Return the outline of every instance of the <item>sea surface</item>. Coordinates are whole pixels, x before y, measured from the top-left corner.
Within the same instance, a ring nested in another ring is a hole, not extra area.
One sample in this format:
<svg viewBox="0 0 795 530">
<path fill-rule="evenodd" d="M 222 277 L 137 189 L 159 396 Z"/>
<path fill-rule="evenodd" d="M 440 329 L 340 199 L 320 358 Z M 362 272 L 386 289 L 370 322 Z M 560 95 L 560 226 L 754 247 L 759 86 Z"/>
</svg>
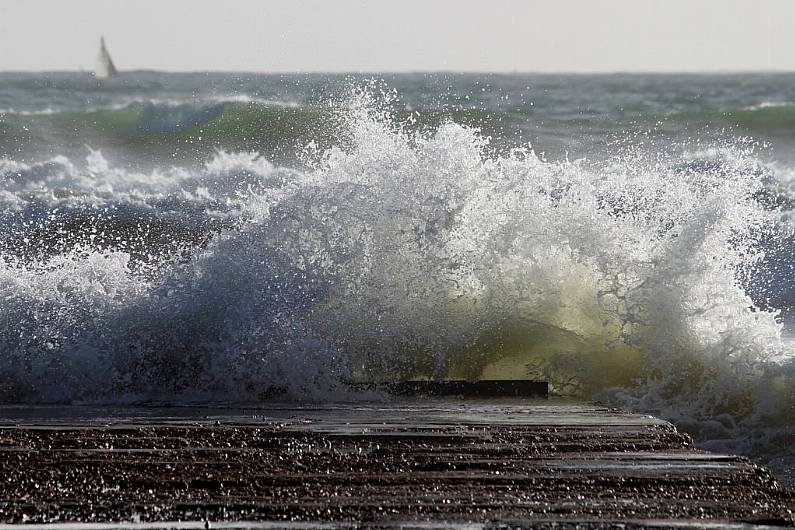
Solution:
<svg viewBox="0 0 795 530">
<path fill-rule="evenodd" d="M 0 404 L 246 404 L 271 399 L 311 401 L 356 400 L 340 381 L 417 378 L 544 378 L 559 392 L 669 418 L 707 449 L 747 454 L 792 483 L 795 466 L 795 349 L 791 336 L 795 311 L 795 74 L 679 75 L 503 75 L 469 74 L 278 75 L 124 72 L 119 78 L 99 81 L 87 73 L 0 73 Z"/>
</svg>

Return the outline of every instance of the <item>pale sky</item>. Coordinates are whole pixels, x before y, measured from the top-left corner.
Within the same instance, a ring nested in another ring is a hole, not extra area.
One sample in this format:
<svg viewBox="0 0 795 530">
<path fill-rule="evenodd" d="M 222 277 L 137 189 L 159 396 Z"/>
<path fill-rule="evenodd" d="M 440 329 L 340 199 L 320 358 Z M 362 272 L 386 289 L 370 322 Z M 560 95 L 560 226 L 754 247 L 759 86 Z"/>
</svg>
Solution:
<svg viewBox="0 0 795 530">
<path fill-rule="evenodd" d="M 795 0 L 306 0 L 0 0 L 0 70 L 73 70 L 94 68 L 100 33 L 104 35 L 119 70 L 146 69 L 173 71 L 443 71 L 676 71 L 795 70 Z"/>
</svg>

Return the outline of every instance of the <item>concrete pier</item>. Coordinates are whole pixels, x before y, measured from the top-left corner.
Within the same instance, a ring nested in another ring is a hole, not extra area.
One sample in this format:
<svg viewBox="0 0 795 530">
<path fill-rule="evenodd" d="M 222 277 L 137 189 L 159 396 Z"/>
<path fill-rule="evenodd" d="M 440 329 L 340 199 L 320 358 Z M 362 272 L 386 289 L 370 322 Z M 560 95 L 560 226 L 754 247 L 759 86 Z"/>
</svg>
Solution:
<svg viewBox="0 0 795 530">
<path fill-rule="evenodd" d="M 165 527 L 201 528 L 205 525 L 234 527 L 248 520 L 247 527 L 276 528 L 289 521 L 293 528 L 401 527 L 488 528 L 498 527 L 601 528 L 620 523 L 626 528 L 667 528 L 694 525 L 792 525 L 791 493 L 778 487 L 769 474 L 744 458 L 706 453 L 695 449 L 690 438 L 666 422 L 647 416 L 625 413 L 592 404 L 553 400 L 406 401 L 385 403 L 302 406 L 274 405 L 248 409 L 144 408 L 0 408 L 0 521 L 5 525 L 21 523 L 114 523 L 117 528 L 136 523 L 159 522 Z"/>
</svg>

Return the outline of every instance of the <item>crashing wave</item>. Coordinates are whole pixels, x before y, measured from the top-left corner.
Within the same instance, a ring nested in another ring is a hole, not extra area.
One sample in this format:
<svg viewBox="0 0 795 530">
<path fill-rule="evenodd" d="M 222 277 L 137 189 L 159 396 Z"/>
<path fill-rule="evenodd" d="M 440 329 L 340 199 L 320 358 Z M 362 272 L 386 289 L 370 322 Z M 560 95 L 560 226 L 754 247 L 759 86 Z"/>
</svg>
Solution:
<svg viewBox="0 0 795 530">
<path fill-rule="evenodd" d="M 540 377 L 551 381 L 557 392 L 604 398 L 636 409 L 656 412 L 715 442 L 726 439 L 746 453 L 763 444 L 784 444 L 794 423 L 793 355 L 781 338 L 777 312 L 754 303 L 745 287 L 778 235 L 780 212 L 758 199 L 768 180 L 749 147 L 738 145 L 675 157 L 621 153 L 601 163 L 545 161 L 525 146 L 497 155 L 480 131 L 448 121 L 429 131 L 398 120 L 368 93 L 362 93 L 340 121 L 345 124 L 338 147 L 305 149 L 303 171 L 281 168 L 252 153 L 219 153 L 201 169 L 171 168 L 144 174 L 113 167 L 94 151 L 83 168 L 62 156 L 37 165 L 2 161 L 5 226 L 22 242 L 44 224 L 46 233 L 65 232 L 55 252 L 27 254 L 6 245 L 0 267 L 0 398 L 5 402 L 257 401 L 280 388 L 296 399 L 316 399 L 338 391 L 342 378 L 389 379 L 411 377 Z M 181 219 L 186 226 L 221 220 L 198 239 L 178 238 L 178 252 L 134 226 L 145 210 L 155 219 Z M 61 220 L 81 215 L 96 218 L 94 237 L 76 237 Z M 122 211 L 133 224 L 100 223 Z"/>
</svg>

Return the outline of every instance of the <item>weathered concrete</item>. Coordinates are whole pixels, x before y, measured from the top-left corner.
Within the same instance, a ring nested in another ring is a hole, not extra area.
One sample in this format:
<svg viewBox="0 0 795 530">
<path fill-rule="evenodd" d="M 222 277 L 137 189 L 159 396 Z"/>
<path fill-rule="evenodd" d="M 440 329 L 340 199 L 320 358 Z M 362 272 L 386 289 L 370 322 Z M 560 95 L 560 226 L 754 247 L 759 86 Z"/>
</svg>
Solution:
<svg viewBox="0 0 795 530">
<path fill-rule="evenodd" d="M 381 391 L 394 396 L 412 397 L 423 396 L 448 396 L 476 398 L 499 398 L 512 397 L 517 398 L 540 397 L 549 397 L 549 383 L 544 381 L 528 380 L 481 380 L 472 382 L 461 380 L 449 380 L 447 381 L 408 381 L 392 383 L 347 383 L 348 387 L 355 391 Z"/>
<path fill-rule="evenodd" d="M 414 402 L 328 406 L 279 406 L 242 410 L 202 409 L 108 409 L 0 408 L 0 521 L 7 523 L 210 520 L 287 521 L 302 522 L 301 528 L 334 521 L 344 528 L 360 520 L 383 528 L 403 524 L 477 523 L 478 529 L 502 522 L 521 527 L 536 525 L 552 528 L 600 527 L 619 520 L 631 527 L 667 527 L 695 522 L 791 524 L 790 493 L 779 488 L 769 474 L 743 458 L 710 454 L 695 450 L 690 439 L 667 423 L 650 417 L 621 413 L 598 406 L 551 400 L 518 402 Z"/>
</svg>

